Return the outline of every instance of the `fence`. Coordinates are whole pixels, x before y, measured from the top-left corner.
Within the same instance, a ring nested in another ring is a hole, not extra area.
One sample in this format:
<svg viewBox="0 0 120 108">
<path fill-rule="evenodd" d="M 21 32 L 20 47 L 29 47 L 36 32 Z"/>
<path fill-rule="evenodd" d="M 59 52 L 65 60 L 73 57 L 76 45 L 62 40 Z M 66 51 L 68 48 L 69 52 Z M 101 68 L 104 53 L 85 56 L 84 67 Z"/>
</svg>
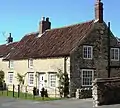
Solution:
<svg viewBox="0 0 120 108">
<path fill-rule="evenodd" d="M 27 98 L 31 99 L 35 99 L 39 94 L 38 88 L 37 90 L 35 87 L 31 87 L 31 90 L 30 89 L 28 86 L 25 86 L 21 87 L 20 85 L 16 85 L 12 84 L 14 85 L 7 85 L 6 89 L 2 88 L 1 87 L 0 94 L 0 95 L 5 96 L 7 96 L 17 98 L 23 98 L 27 99 Z M 42 98 L 40 99 L 44 99 L 44 97 L 48 97 L 49 96 L 45 94 L 47 94 L 47 91 L 43 90 L 41 93 L 43 94 L 41 94 Z M 29 93 L 28 91 L 28 90 L 33 92 Z"/>
</svg>

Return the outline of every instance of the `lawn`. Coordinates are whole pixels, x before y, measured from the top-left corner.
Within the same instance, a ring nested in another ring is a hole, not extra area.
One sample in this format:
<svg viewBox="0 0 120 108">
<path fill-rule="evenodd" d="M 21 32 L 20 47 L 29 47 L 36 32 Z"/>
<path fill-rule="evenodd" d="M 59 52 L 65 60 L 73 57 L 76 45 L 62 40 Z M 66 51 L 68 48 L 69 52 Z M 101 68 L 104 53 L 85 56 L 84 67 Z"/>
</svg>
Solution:
<svg viewBox="0 0 120 108">
<path fill-rule="evenodd" d="M 55 100 L 59 100 L 62 98 L 58 98 L 52 97 L 54 98 L 50 97 L 47 97 L 49 98 L 45 97 L 43 98 L 39 96 L 33 96 L 32 94 L 24 93 L 20 93 L 19 98 L 20 99 L 32 100 L 39 101 L 48 101 Z M 0 96 L 7 97 L 13 97 L 13 92 L 11 91 L 6 92 L 8 91 L 0 91 Z M 18 93 L 16 92 L 14 92 L 14 98 L 18 98 Z"/>
</svg>

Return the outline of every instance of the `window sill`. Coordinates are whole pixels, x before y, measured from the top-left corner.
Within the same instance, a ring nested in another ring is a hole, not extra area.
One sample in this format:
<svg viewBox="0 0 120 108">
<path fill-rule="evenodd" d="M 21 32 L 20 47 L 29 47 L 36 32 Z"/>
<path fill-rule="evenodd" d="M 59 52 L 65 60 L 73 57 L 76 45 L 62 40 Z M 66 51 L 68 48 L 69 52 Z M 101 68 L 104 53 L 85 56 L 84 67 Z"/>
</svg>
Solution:
<svg viewBox="0 0 120 108">
<path fill-rule="evenodd" d="M 34 84 L 28 84 L 29 87 L 34 87 Z"/>
<path fill-rule="evenodd" d="M 89 87 L 92 87 L 92 85 L 82 85 L 82 87 L 87 87 L 85 88 Z"/>
<path fill-rule="evenodd" d="M 84 58 L 82 59 L 88 60 L 92 60 L 94 58 Z"/>
<path fill-rule="evenodd" d="M 115 62 L 120 60 L 118 59 L 111 59 L 111 61 L 115 61 Z"/>
</svg>

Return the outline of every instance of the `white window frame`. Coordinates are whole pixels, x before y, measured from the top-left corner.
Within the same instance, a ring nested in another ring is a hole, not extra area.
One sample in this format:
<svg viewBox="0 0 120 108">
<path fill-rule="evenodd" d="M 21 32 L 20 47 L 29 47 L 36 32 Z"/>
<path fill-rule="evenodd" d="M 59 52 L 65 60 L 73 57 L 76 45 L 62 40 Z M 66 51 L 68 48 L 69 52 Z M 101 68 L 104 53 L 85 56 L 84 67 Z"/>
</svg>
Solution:
<svg viewBox="0 0 120 108">
<path fill-rule="evenodd" d="M 110 55 L 111 61 L 119 61 L 119 52 L 119 48 L 111 48 L 110 53 L 111 57 Z M 116 55 L 115 50 L 117 50 L 118 51 L 117 58 L 116 60 L 115 56 L 116 57 L 115 53 Z M 111 54 L 113 49 L 114 53 L 113 51 L 113 57 L 112 59 L 112 54 Z"/>
<path fill-rule="evenodd" d="M 29 59 L 28 60 L 28 68 L 33 68 L 33 59 L 31 58 Z"/>
<path fill-rule="evenodd" d="M 33 86 L 34 85 L 34 72 L 28 72 L 28 84 L 29 86 Z M 32 77 L 33 79 L 31 79 Z"/>
<path fill-rule="evenodd" d="M 56 83 L 57 77 L 56 73 L 49 73 L 49 87 L 54 88 L 56 87 Z M 53 75 L 54 77 L 55 78 L 52 77 Z M 51 83 L 55 82 L 54 83 L 54 84 Z M 53 85 L 54 85 L 54 86 L 53 87 Z"/>
<path fill-rule="evenodd" d="M 12 72 L 8 72 L 8 82 L 9 84 L 13 84 L 14 73 Z"/>
<path fill-rule="evenodd" d="M 92 73 L 92 80 L 93 82 L 94 74 L 94 70 L 92 69 L 82 69 L 81 74 L 81 85 L 83 86 L 92 86 L 92 82 L 91 85 L 90 84 L 86 85 L 82 83 L 84 83 L 83 81 L 84 77 L 83 79 L 83 73 L 84 71 L 89 72 L 91 71 Z M 88 78 L 87 77 L 87 79 L 88 79 Z M 90 83 L 90 82 L 89 81 L 89 83 Z"/>
<path fill-rule="evenodd" d="M 85 45 L 83 47 L 83 59 L 92 59 L 93 57 L 93 46 L 89 46 Z M 87 49 L 87 53 L 86 56 L 88 57 L 85 57 L 85 47 Z M 89 54 L 89 50 L 88 50 L 90 47 L 91 51 L 90 49 L 91 53 Z M 90 55 L 90 57 L 88 56 Z"/>
<path fill-rule="evenodd" d="M 9 62 L 9 68 L 12 69 L 14 68 L 14 62 L 15 61 L 11 60 Z"/>
</svg>

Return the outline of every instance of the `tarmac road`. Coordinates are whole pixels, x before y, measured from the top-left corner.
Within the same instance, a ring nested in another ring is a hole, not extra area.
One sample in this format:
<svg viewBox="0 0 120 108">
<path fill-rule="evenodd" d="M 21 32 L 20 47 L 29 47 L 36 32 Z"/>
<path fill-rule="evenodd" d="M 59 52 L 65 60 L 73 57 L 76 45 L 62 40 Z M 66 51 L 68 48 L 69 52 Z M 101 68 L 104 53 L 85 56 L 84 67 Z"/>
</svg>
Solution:
<svg viewBox="0 0 120 108">
<path fill-rule="evenodd" d="M 12 98 L 0 97 L 0 108 L 93 108 L 92 99 L 67 99 L 63 100 L 47 101 L 35 101 L 23 100 Z M 98 107 L 99 108 L 120 108 L 120 107 L 119 103 L 118 105 L 109 105 Z"/>
</svg>

